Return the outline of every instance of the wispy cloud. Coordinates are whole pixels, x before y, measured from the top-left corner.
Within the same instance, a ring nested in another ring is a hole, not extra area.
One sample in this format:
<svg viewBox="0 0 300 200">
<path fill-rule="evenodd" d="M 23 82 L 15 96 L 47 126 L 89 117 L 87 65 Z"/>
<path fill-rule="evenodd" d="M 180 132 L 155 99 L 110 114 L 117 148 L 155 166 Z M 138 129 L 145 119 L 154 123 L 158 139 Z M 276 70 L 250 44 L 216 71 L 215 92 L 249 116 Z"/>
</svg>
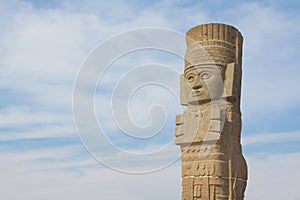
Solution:
<svg viewBox="0 0 300 200">
<path fill-rule="evenodd" d="M 299 142 L 300 140 L 300 132 L 298 131 L 294 131 L 296 132 L 289 132 L 277 133 L 259 134 L 252 135 L 243 137 L 242 140 L 242 144 L 246 146 L 266 144 L 279 143 L 291 142 L 295 141 Z"/>
</svg>

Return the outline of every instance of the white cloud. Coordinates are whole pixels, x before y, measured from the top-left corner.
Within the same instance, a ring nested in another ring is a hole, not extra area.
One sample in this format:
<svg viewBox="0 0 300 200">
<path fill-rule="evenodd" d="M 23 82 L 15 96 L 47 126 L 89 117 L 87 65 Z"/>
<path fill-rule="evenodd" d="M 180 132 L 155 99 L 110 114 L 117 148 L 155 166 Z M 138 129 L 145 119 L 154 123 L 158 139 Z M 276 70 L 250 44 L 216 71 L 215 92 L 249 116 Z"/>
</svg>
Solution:
<svg viewBox="0 0 300 200">
<path fill-rule="evenodd" d="M 168 199 L 180 199 L 180 190 L 181 186 L 180 169 L 180 165 L 173 165 L 163 170 L 153 173 L 141 175 L 124 174 L 108 169 L 97 166 L 94 161 L 75 159 L 72 161 L 48 162 L 46 165 L 39 162 L 25 162 L 21 159 L 11 159 L 14 155 L 6 156 L 0 154 L 1 165 L 0 170 L 1 179 L 0 184 L 2 189 L 1 198 L 12 200 L 21 198 L 25 200 L 46 199 L 62 199 L 71 198 L 75 200 L 84 198 L 95 199 L 102 198 L 114 200 L 122 199 L 126 200 L 139 199 L 144 199 L 146 200 L 163 198 Z M 267 200 L 279 200 L 281 199 L 294 200 L 298 198 L 297 188 L 298 184 L 299 176 L 298 170 L 300 154 L 296 153 L 294 154 L 280 154 L 262 158 L 257 156 L 251 156 L 247 157 L 249 172 L 249 179 L 245 199 L 258 199 L 262 197 Z M 67 155 L 62 148 L 59 151 L 51 153 L 41 152 L 40 155 L 47 154 L 55 157 L 56 154 Z M 27 158 L 40 158 L 35 155 Z M 26 159 L 26 156 L 21 157 Z M 64 168 L 69 170 L 63 170 Z"/>
<path fill-rule="evenodd" d="M 34 110 L 29 106 L 11 106 L 4 109 L 0 109 L 1 113 L 0 118 L 0 126 L 2 129 L 0 136 L 0 141 L 4 141 L 26 139 L 49 138 L 70 137 L 75 136 L 75 129 L 73 125 L 72 116 L 66 113 L 58 114 L 52 111 Z"/>
<path fill-rule="evenodd" d="M 300 163 L 299 162 L 300 154 L 296 153 L 294 154 L 289 154 L 273 155 L 269 157 L 265 158 L 253 157 L 247 157 L 248 166 L 249 174 L 249 178 L 246 195 L 246 199 L 262 199 L 278 200 L 282 199 L 295 200 L 299 198 L 298 191 L 298 181 L 300 177 L 298 171 Z"/>
<path fill-rule="evenodd" d="M 289 132 L 277 133 L 261 134 L 257 135 L 259 134 L 248 136 L 242 137 L 242 144 L 246 146 L 255 145 L 267 144 L 274 143 L 282 143 L 296 141 L 300 141 L 300 132 L 298 131 L 294 131 L 296 132 Z"/>
<path fill-rule="evenodd" d="M 92 199 L 108 199 L 113 200 L 122 199 L 126 200 L 133 199 L 151 199 L 156 198 L 175 199 L 179 199 L 180 183 L 180 171 L 178 167 L 162 171 L 155 174 L 150 174 L 141 176 L 121 174 L 108 169 L 97 169 L 97 167 L 93 169 L 85 170 L 85 175 L 75 175 L 71 173 L 49 173 L 45 172 L 35 173 L 24 173 L 23 170 L 27 171 L 27 167 L 35 167 L 33 166 L 22 167 L 5 170 L 6 174 L 1 174 L 2 178 L 0 184 L 2 188 L 1 197 L 3 198 L 12 200 L 21 198 L 25 200 L 46 199 L 83 199 L 87 198 Z M 18 191 L 17 193 L 13 191 Z"/>
<path fill-rule="evenodd" d="M 294 25 L 299 21 L 299 16 L 287 11 L 283 11 L 278 8 L 262 6 L 258 3 L 247 3 L 240 6 L 240 12 L 232 12 L 231 16 L 237 24 L 244 36 L 244 49 L 243 80 L 243 108 L 247 121 L 253 119 L 262 109 L 266 112 L 275 111 L 283 111 L 297 105 L 300 98 L 299 90 L 294 87 L 300 83 L 297 75 L 299 72 L 295 58 L 300 45 L 299 41 L 295 39 L 300 32 L 300 28 Z"/>
<path fill-rule="evenodd" d="M 89 156 L 82 152 L 83 148 L 79 144 L 66 147 L 60 147 L 44 149 L 38 151 L 34 150 L 19 152 L 1 152 L 0 155 L 0 177 L 1 175 L 0 185 L 2 189 L 1 198 L 12 200 L 21 198 L 31 200 L 43 198 L 46 199 L 64 199 L 68 198 L 77 199 L 87 198 L 92 199 L 98 199 L 99 197 L 107 199 L 137 199 L 141 198 L 150 199 L 162 197 L 174 199 L 180 195 L 180 170 L 177 164 L 165 169 L 153 173 L 141 175 L 136 175 L 120 173 L 104 167 Z M 119 159 L 117 155 L 111 155 L 111 159 Z M 124 165 L 127 165 L 131 162 L 128 160 Z M 132 166 L 133 168 L 138 166 Z"/>
<path fill-rule="evenodd" d="M 5 109 L 1 110 L 2 114 L 2 116 L 0 116 L 0 121 L 1 121 L 0 125 L 5 127 L 6 126 L 10 126 L 17 127 L 17 125 L 22 126 L 22 125 L 41 124 L 56 124 L 66 122 L 71 122 L 71 120 L 68 120 L 69 115 L 57 115 L 53 113 L 45 111 L 32 111 L 30 107 L 28 106 L 12 106 Z"/>
<path fill-rule="evenodd" d="M 3 33 L 2 44 L 6 51 L 1 62 L 1 79 L 0 84 L 2 88 L 27 92 L 25 97 L 32 102 L 51 107 L 71 109 L 72 83 L 82 60 L 89 50 L 97 43 L 113 33 L 117 33 L 126 29 L 141 26 L 157 26 L 179 28 L 185 23 L 189 24 L 204 22 L 207 14 L 200 5 L 181 7 L 170 2 L 159 2 L 148 6 L 135 13 L 130 11 L 136 8 L 123 4 L 116 4 L 119 6 L 111 6 L 111 4 L 82 3 L 72 4 L 68 2 L 65 9 L 38 10 L 27 2 L 26 6 L 19 6 L 17 13 L 13 10 L 6 12 L 11 16 L 8 27 Z M 233 20 L 245 35 L 245 48 L 243 105 L 244 113 L 247 123 L 260 109 L 283 109 L 295 104 L 300 97 L 299 92 L 289 89 L 298 84 L 297 78 L 292 77 L 298 72 L 291 66 L 296 66 L 287 54 L 281 54 L 282 50 L 286 51 L 290 50 L 283 42 L 286 37 L 292 42 L 292 37 L 296 37 L 298 30 L 291 21 L 289 14 L 276 12 L 272 7 L 263 7 L 256 3 L 241 4 L 238 10 L 228 9 L 222 12 L 228 20 Z M 289 61 L 291 67 L 287 66 L 279 70 L 274 74 L 276 62 L 269 63 L 256 61 L 263 58 L 255 52 L 267 51 L 263 49 L 269 49 L 268 54 L 278 59 L 278 55 Z M 107 9 L 113 8 L 118 15 L 111 16 L 110 20 L 116 20 L 127 13 L 131 14 L 122 22 L 110 24 L 112 22 L 106 19 Z M 282 81 L 273 81 L 281 79 L 282 73 L 288 74 L 288 80 Z M 102 15 L 95 11 L 99 8 L 106 12 Z M 274 46 L 282 45 L 280 50 Z M 254 19 L 259 19 L 257 23 L 253 23 Z M 173 20 L 167 16 L 175 17 Z M 182 12 L 182 17 L 177 14 Z M 284 30 L 295 30 L 290 32 Z M 89 8 L 94 8 L 89 12 Z M 277 94 L 280 89 L 280 95 Z"/>
</svg>

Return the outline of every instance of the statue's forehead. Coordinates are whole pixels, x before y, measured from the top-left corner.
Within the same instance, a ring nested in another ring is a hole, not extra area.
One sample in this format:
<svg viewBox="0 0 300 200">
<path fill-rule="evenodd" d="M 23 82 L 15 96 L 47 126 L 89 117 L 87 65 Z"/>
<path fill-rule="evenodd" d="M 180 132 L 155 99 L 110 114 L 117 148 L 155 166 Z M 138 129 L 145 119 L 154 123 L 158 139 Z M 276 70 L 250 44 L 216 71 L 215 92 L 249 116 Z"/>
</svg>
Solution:
<svg viewBox="0 0 300 200">
<path fill-rule="evenodd" d="M 197 72 L 206 71 L 218 71 L 218 67 L 215 65 L 202 65 L 198 66 L 193 66 L 188 69 L 183 73 L 186 74 L 192 73 L 196 71 L 196 72 L 199 71 Z"/>
</svg>

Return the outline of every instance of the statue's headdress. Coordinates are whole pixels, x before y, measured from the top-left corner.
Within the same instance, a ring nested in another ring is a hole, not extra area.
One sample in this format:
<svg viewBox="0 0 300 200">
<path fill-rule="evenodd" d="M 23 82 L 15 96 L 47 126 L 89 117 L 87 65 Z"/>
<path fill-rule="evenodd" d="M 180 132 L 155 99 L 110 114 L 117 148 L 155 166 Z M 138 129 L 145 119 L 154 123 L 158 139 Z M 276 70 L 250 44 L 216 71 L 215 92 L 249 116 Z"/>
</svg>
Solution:
<svg viewBox="0 0 300 200">
<path fill-rule="evenodd" d="M 186 34 L 186 40 L 187 48 L 185 58 L 185 71 L 189 70 L 192 66 L 207 65 L 215 65 L 219 67 L 225 66 L 230 63 L 234 63 L 241 66 L 242 58 L 242 46 L 243 38 L 241 34 L 237 29 L 232 26 L 223 24 L 211 23 L 213 24 L 206 24 L 195 27 L 189 30 Z"/>
</svg>

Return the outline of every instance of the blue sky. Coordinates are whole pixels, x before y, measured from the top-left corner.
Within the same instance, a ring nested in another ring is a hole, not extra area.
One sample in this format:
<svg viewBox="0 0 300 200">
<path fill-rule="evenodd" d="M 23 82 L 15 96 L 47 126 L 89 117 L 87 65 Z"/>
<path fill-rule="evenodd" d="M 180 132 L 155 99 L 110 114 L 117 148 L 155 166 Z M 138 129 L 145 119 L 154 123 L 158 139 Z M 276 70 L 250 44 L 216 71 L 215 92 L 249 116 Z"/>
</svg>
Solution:
<svg viewBox="0 0 300 200">
<path fill-rule="evenodd" d="M 298 169 L 300 165 L 300 131 L 299 127 L 300 115 L 300 93 L 297 88 L 300 83 L 298 57 L 300 27 L 298 26 L 300 19 L 299 11 L 300 5 L 299 1 L 227 1 L 223 0 L 201 1 L 134 1 L 127 2 L 117 1 L 70 1 L 66 0 L 32 1 L 11 0 L 13 1 L 0 1 L 0 95 L 0 173 L 1 199 L 11 200 L 18 199 L 32 200 L 39 199 L 100 199 L 114 200 L 157 199 L 181 199 L 180 161 L 175 162 L 161 170 L 152 173 L 137 175 L 121 173 L 101 164 L 86 151 L 78 136 L 73 118 L 72 101 L 74 82 L 83 62 L 93 49 L 110 37 L 132 29 L 144 27 L 155 27 L 176 31 L 182 34 L 194 26 L 205 23 L 216 22 L 231 24 L 238 28 L 244 36 L 242 101 L 243 127 L 242 133 L 243 149 L 249 168 L 249 182 L 246 193 L 246 199 L 294 200 L 298 198 L 297 192 L 299 176 Z M 152 63 L 159 63 L 179 74 L 183 72 L 183 60 L 179 57 L 166 52 L 154 50 L 142 50 L 125 55 L 114 62 L 106 72 L 97 87 L 95 99 L 95 109 L 98 120 L 107 136 L 115 145 L 131 152 L 139 153 L 156 151 L 167 145 L 171 146 L 154 158 L 148 157 L 136 166 L 131 156 L 110 152 L 104 160 L 109 164 L 115 164 L 130 171 L 144 171 L 166 165 L 165 161 L 172 161 L 177 158 L 179 148 L 173 144 L 174 116 L 182 111 L 177 99 L 169 92 L 158 86 L 150 86 L 137 91 L 128 106 L 132 119 L 138 126 L 145 126 L 152 122 L 148 110 L 153 104 L 161 104 L 165 109 L 166 125 L 160 134 L 147 140 L 137 140 L 122 133 L 115 123 L 110 106 L 112 91 L 117 83 L 136 66 Z M 133 70 L 128 85 L 152 78 L 153 74 L 135 74 Z M 172 83 L 169 88 L 178 86 L 179 80 L 162 73 L 154 77 Z M 101 150 L 106 144 L 95 141 L 96 146 Z M 159 111 L 152 113 L 156 120 L 161 118 Z M 117 103 L 122 103 L 122 97 Z"/>
</svg>

